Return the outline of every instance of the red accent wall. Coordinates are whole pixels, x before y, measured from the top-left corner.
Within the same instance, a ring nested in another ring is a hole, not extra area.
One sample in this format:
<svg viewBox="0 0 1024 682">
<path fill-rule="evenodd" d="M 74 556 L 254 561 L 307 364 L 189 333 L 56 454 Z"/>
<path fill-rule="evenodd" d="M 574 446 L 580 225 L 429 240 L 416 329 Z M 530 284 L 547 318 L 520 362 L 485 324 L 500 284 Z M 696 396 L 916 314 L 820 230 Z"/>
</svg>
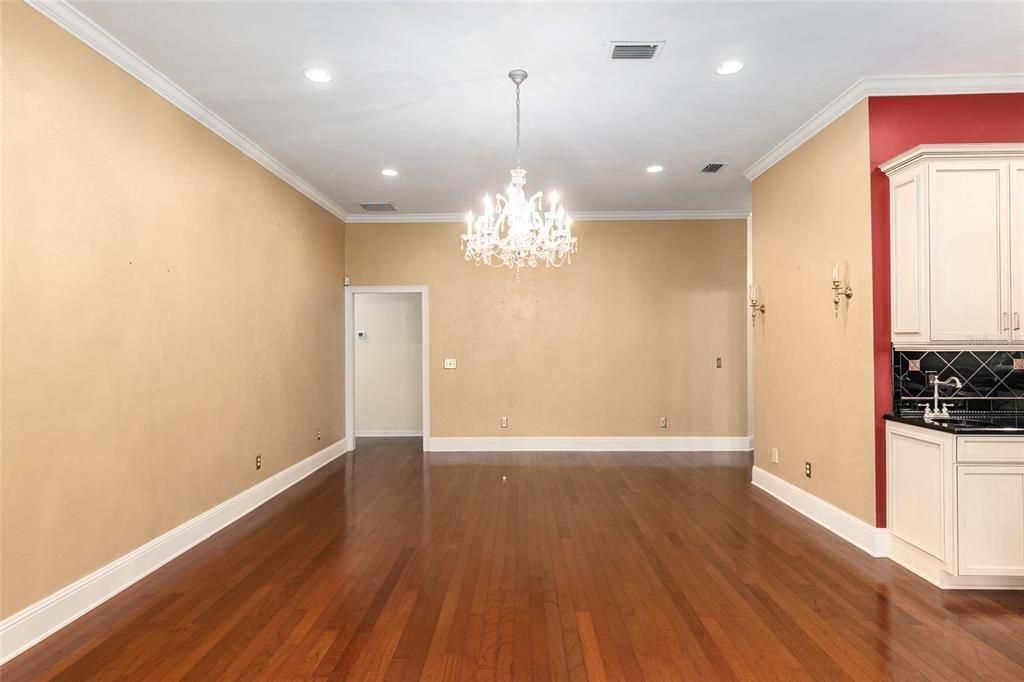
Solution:
<svg viewBox="0 0 1024 682">
<path fill-rule="evenodd" d="M 885 426 L 882 416 L 892 409 L 890 342 L 891 336 L 888 178 L 877 168 L 880 164 L 917 145 L 949 143 L 1024 142 L 1024 93 L 967 95 L 870 97 L 868 102 L 871 187 L 874 334 L 876 489 L 876 526 L 886 526 Z"/>
</svg>

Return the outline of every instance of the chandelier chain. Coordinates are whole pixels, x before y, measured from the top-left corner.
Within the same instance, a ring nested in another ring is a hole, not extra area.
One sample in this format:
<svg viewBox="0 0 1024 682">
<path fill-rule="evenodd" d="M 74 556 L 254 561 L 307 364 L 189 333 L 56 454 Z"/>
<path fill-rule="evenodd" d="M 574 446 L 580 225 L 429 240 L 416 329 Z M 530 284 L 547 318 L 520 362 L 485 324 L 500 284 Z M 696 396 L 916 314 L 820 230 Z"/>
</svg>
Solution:
<svg viewBox="0 0 1024 682">
<path fill-rule="evenodd" d="M 521 168 L 521 124 L 520 101 L 520 85 L 518 82 L 516 85 L 516 168 Z"/>
</svg>

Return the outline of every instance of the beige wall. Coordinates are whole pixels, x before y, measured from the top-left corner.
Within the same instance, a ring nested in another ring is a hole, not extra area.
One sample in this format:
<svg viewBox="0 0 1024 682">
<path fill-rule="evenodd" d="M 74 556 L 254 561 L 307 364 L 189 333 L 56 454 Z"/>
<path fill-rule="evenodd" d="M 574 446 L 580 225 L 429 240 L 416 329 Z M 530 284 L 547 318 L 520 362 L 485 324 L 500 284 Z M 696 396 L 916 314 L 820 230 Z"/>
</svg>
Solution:
<svg viewBox="0 0 1024 682">
<path fill-rule="evenodd" d="M 353 317 L 356 332 L 365 332 L 365 337 L 353 339 L 354 358 L 353 377 L 354 390 L 353 401 L 356 436 L 377 433 L 422 431 L 422 295 L 406 293 L 356 294 L 353 298 Z"/>
<path fill-rule="evenodd" d="M 343 437 L 343 225 L 140 83 L 23 4 L 4 2 L 2 6 L 3 110 L 2 390 L 3 408 L 2 550 L 2 615 L 7 616 Z M 254 471 L 255 454 L 262 453 L 263 470 Z"/>
<path fill-rule="evenodd" d="M 747 436 L 746 397 L 745 221 L 737 221 L 603 222 L 574 224 L 581 248 L 571 265 L 558 269 L 524 270 L 518 283 L 512 271 L 473 265 L 463 260 L 459 247 L 463 224 L 349 224 L 346 228 L 346 271 L 354 285 L 426 285 L 430 286 L 431 436 Z M 441 370 L 443 357 L 457 358 L 458 370 Z M 659 416 L 669 417 L 668 429 L 658 428 Z M 500 429 L 500 417 L 509 417 L 509 429 Z M 715 369 L 715 356 L 723 357 L 723 369 Z"/>
<path fill-rule="evenodd" d="M 867 101 L 861 103 L 753 182 L 753 278 L 762 289 L 767 312 L 755 328 L 753 352 L 755 463 L 763 468 L 874 525 L 874 465 L 871 240 Z M 834 317 L 831 287 L 831 260 L 848 260 L 854 299 L 842 303 L 838 320 Z M 804 478 L 804 461 L 812 461 L 813 479 Z M 780 464 L 771 463 L 771 447 L 779 448 Z"/>
</svg>

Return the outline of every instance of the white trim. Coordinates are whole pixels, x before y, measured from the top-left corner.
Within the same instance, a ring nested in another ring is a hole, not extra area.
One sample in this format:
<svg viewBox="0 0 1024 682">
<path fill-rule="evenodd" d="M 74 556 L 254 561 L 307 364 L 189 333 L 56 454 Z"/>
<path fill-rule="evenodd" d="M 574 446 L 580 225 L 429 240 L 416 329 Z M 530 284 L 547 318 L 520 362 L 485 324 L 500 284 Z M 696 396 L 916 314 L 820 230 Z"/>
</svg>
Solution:
<svg viewBox="0 0 1024 682">
<path fill-rule="evenodd" d="M 937 95 L 1024 92 L 1024 74 L 979 74 L 973 75 L 903 76 L 867 77 L 859 79 L 792 133 L 780 142 L 746 170 L 743 174 L 748 180 L 752 181 L 791 153 L 865 98 L 871 96 Z"/>
<path fill-rule="evenodd" d="M 952 144 L 924 144 L 914 147 L 879 165 L 879 169 L 884 173 L 889 175 L 921 159 L 938 157 L 944 159 L 965 157 L 971 159 L 1011 157 L 1017 157 L 1024 156 L 1024 143 L 971 143 L 967 144 L 956 143 Z"/>
<path fill-rule="evenodd" d="M 746 333 L 746 351 L 747 371 L 746 381 L 747 415 L 747 429 L 749 433 L 754 434 L 753 378 L 753 354 L 754 328 L 753 319 L 745 325 Z M 752 213 L 749 213 L 746 219 L 746 275 L 748 287 L 744 290 L 749 293 L 750 287 L 754 284 L 753 269 L 753 238 Z M 746 320 L 751 309 L 746 294 L 744 300 L 744 320 Z M 753 448 L 753 441 L 750 446 Z"/>
<path fill-rule="evenodd" d="M 750 451 L 752 437 L 691 437 L 687 436 L 585 437 L 538 436 L 528 437 L 500 437 L 435 437 L 430 439 L 426 450 L 432 452 L 489 452 L 534 451 L 548 452 L 559 451 L 590 452 L 694 452 L 717 451 Z"/>
<path fill-rule="evenodd" d="M 298 191 L 346 223 L 406 223 L 463 222 L 464 213 L 436 213 L 387 215 L 349 214 L 339 205 L 279 161 L 90 19 L 64 0 L 24 0 L 32 7 L 232 145 Z M 872 95 L 968 94 L 1024 91 L 1024 74 L 981 74 L 956 76 L 898 76 L 861 78 L 746 170 L 743 175 L 751 181 L 790 153 L 863 99 Z M 750 212 L 743 210 L 681 210 L 675 211 L 598 212 L 572 214 L 575 221 L 742 219 Z"/>
<path fill-rule="evenodd" d="M 617 221 L 700 220 L 718 220 L 745 219 L 749 214 L 749 210 L 676 210 L 670 211 L 579 212 L 572 212 L 571 216 L 574 222 Z M 364 223 L 387 224 L 412 223 L 464 223 L 466 213 L 425 213 L 417 214 L 387 213 L 385 214 L 349 214 L 345 220 L 347 224 Z"/>
<path fill-rule="evenodd" d="M 745 220 L 750 213 L 749 209 L 746 210 L 681 210 L 618 212 L 575 212 L 570 214 L 574 222 L 595 221 L 641 221 L 664 220 Z"/>
<path fill-rule="evenodd" d="M 354 319 L 354 294 L 382 294 L 405 293 L 420 294 L 422 307 L 421 311 L 422 367 L 422 449 L 427 452 L 430 441 L 430 380 L 429 317 L 429 287 L 425 285 L 393 286 L 346 286 L 344 299 L 345 335 L 344 351 L 345 355 L 345 391 L 346 429 L 347 439 L 353 450 L 360 435 L 354 431 L 354 337 L 355 330 Z"/>
<path fill-rule="evenodd" d="M 0 663 L 5 662 L 59 630 L 144 577 L 255 509 L 333 460 L 347 452 L 347 440 L 341 440 L 310 456 L 169 531 L 36 603 L 0 621 Z"/>
<path fill-rule="evenodd" d="M 416 429 L 414 430 L 385 430 L 363 431 L 357 431 L 354 435 L 358 438 L 372 438 L 395 437 L 418 437 L 423 435 L 422 429 Z"/>
<path fill-rule="evenodd" d="M 192 96 L 173 81 L 133 52 L 113 36 L 64 0 L 24 0 L 29 5 L 135 78 L 272 173 L 286 183 L 335 216 L 344 221 L 349 216 L 340 206 L 264 150 L 254 142 Z"/>
<path fill-rule="evenodd" d="M 379 214 L 350 214 L 337 203 L 287 167 L 182 88 L 65 0 L 25 0 L 29 5 L 135 78 L 298 191 L 346 223 L 462 223 L 465 219 L 465 213 Z M 576 221 L 659 220 L 743 219 L 749 211 L 721 210 L 681 210 L 676 211 L 602 212 L 571 214 Z"/>
<path fill-rule="evenodd" d="M 879 529 L 794 485 L 754 465 L 752 473 L 752 484 L 874 557 L 885 557 L 889 555 L 889 533 L 884 529 Z"/>
</svg>

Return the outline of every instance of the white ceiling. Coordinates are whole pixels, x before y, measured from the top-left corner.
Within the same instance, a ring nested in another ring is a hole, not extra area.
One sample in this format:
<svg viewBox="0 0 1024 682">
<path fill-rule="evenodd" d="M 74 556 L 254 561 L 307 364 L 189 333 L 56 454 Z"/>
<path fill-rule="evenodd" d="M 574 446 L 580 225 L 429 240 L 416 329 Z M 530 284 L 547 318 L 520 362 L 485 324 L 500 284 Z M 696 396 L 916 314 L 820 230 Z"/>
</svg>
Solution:
<svg viewBox="0 0 1024 682">
<path fill-rule="evenodd" d="M 355 202 L 392 202 L 404 213 L 460 213 L 474 207 L 483 192 L 503 189 L 513 162 L 513 89 L 505 74 L 516 66 L 531 73 L 523 89 L 523 161 L 530 190 L 559 189 L 570 211 L 746 210 L 751 198 L 742 172 L 862 76 L 1024 73 L 1024 3 L 771 3 L 431 4 L 264 2 L 135 2 L 74 2 L 73 6 L 347 212 L 358 213 Z M 659 60 L 651 62 L 610 62 L 606 44 L 615 40 L 666 41 Z M 716 76 L 715 65 L 728 58 L 740 58 L 747 67 L 735 77 Z M 327 68 L 335 78 L 322 86 L 306 81 L 301 71 L 311 65 Z M 715 176 L 697 172 L 709 160 L 729 164 Z M 656 163 L 666 167 L 660 176 L 646 174 L 645 166 Z M 397 179 L 379 175 L 386 166 L 400 170 Z"/>
</svg>

